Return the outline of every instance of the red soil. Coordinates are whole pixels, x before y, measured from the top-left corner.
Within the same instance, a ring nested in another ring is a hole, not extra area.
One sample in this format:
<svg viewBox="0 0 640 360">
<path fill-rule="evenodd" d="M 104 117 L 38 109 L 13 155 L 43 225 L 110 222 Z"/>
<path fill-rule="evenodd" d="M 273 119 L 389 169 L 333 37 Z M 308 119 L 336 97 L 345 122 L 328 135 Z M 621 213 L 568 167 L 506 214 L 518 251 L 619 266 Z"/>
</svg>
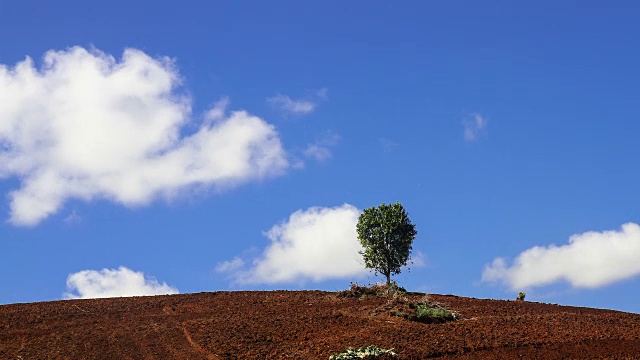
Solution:
<svg viewBox="0 0 640 360">
<path fill-rule="evenodd" d="M 225 292 L 125 298 L 60 301 L 0 306 L 0 359 L 318 359 L 324 359 L 349 347 L 359 347 L 373 344 L 385 349 L 394 348 L 400 359 L 442 358 L 447 359 L 492 359 L 507 358 L 552 359 L 566 358 L 581 359 L 640 359 L 640 314 L 519 301 L 482 300 L 452 296 L 429 295 L 430 300 L 443 304 L 459 314 L 459 320 L 442 324 L 425 324 L 390 315 L 385 299 L 375 298 L 364 299 L 338 298 L 335 293 L 315 291 L 274 291 L 270 292 Z M 419 300 L 422 295 L 413 295 L 410 299 Z"/>
</svg>

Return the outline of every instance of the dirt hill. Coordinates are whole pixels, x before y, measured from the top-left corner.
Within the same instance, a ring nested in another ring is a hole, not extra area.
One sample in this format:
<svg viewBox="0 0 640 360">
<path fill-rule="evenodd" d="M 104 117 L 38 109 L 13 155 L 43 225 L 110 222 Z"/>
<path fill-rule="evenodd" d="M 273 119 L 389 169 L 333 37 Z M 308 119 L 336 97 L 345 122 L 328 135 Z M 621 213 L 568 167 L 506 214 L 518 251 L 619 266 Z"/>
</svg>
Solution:
<svg viewBox="0 0 640 360">
<path fill-rule="evenodd" d="M 440 304 L 457 313 L 457 321 L 428 324 L 397 316 L 399 312 L 389 300 L 378 298 L 339 298 L 336 293 L 316 291 L 273 291 L 268 292 L 223 292 L 143 297 L 58 301 L 0 306 L 0 359 L 282 359 L 328 359 L 330 355 L 351 347 L 374 345 L 387 349 L 393 348 L 399 359 L 441 358 L 446 359 L 495 359 L 504 358 L 551 359 L 569 358 L 576 359 L 640 359 L 640 314 L 519 301 L 484 300 L 444 295 L 429 295 L 428 300 Z M 425 295 L 411 294 L 408 300 L 421 301 Z"/>
</svg>

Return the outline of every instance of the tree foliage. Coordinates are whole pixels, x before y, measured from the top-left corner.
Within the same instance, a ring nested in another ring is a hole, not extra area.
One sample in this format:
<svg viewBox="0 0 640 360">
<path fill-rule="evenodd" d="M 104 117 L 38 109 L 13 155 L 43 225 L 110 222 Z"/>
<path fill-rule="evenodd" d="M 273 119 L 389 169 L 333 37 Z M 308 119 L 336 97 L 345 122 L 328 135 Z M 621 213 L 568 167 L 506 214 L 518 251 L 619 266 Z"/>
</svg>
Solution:
<svg viewBox="0 0 640 360">
<path fill-rule="evenodd" d="M 357 228 L 358 238 L 363 248 L 360 252 L 364 259 L 366 267 L 372 269 L 386 277 L 387 285 L 391 284 L 391 275 L 400 273 L 401 267 L 406 265 L 411 253 L 413 241 L 417 232 L 402 204 L 398 202 L 394 204 L 387 204 L 383 203 L 379 206 L 365 209 L 358 219 Z"/>
</svg>

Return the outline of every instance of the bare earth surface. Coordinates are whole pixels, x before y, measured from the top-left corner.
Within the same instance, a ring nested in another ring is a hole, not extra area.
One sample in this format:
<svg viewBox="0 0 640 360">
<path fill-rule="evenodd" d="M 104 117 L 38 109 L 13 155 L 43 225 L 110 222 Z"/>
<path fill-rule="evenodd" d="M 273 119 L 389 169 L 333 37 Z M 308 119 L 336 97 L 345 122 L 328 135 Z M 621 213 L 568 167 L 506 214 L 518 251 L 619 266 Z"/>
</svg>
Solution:
<svg viewBox="0 0 640 360">
<path fill-rule="evenodd" d="M 378 298 L 363 299 L 338 298 L 335 293 L 315 291 L 274 291 L 270 292 L 224 292 L 126 298 L 60 301 L 0 306 L 0 359 L 281 359 L 326 359 L 350 346 L 355 348 L 373 344 L 385 349 L 394 348 L 400 359 L 423 359 L 430 358 L 453 359 L 562 359 L 640 359 L 640 314 L 517 301 L 485 300 L 429 294 L 429 300 L 443 304 L 460 315 L 460 320 L 439 324 L 424 324 L 393 316 L 386 306 L 387 300 Z M 423 298 L 416 293 L 413 298 Z"/>
</svg>

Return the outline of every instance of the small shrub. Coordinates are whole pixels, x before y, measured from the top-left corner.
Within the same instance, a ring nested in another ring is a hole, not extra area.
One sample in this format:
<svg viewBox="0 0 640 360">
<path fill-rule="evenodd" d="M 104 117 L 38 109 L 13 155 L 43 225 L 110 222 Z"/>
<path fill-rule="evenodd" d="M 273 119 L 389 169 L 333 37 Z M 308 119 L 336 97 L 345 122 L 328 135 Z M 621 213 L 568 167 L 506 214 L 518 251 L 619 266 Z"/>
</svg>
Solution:
<svg viewBox="0 0 640 360">
<path fill-rule="evenodd" d="M 350 347 L 340 353 L 332 354 L 329 359 L 332 360 L 365 359 L 366 358 L 374 358 L 385 355 L 389 355 L 393 357 L 397 357 L 397 354 L 393 352 L 393 349 L 386 349 L 380 348 L 374 345 L 364 346 L 358 349 L 355 349 Z"/>
<path fill-rule="evenodd" d="M 390 299 L 386 304 L 379 308 L 379 310 L 386 311 L 391 315 L 404 318 L 413 321 L 425 323 L 443 323 L 456 320 L 458 319 L 458 314 L 447 309 L 442 305 L 438 303 L 429 301 L 427 295 L 418 301 L 412 300 L 405 296 L 397 296 Z"/>
<path fill-rule="evenodd" d="M 431 323 L 441 323 L 456 320 L 456 314 L 452 312 L 441 307 L 435 306 L 428 304 L 418 304 L 416 307 L 415 317 L 417 321 Z"/>
<path fill-rule="evenodd" d="M 419 318 L 426 316 L 437 317 L 443 317 L 451 315 L 451 312 L 448 311 L 443 309 L 437 308 L 428 307 L 427 305 L 422 304 L 417 306 L 416 312 L 416 316 Z"/>
<path fill-rule="evenodd" d="M 517 300 L 524 301 L 526 296 L 526 293 L 524 292 L 519 292 L 517 298 Z"/>
</svg>

